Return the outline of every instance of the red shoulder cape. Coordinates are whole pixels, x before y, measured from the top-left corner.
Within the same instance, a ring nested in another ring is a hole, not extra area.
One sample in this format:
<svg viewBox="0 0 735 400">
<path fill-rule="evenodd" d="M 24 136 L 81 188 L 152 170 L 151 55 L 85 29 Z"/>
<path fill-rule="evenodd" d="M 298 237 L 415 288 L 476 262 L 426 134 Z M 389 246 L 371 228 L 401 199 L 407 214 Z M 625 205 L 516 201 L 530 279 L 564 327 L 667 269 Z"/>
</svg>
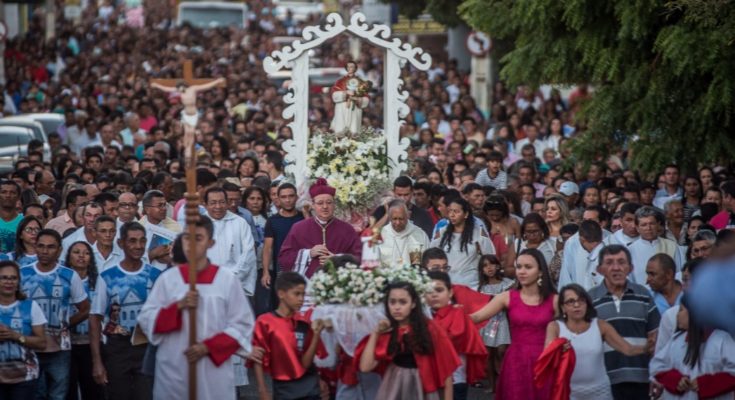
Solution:
<svg viewBox="0 0 735 400">
<path fill-rule="evenodd" d="M 414 354 L 424 393 L 434 393 L 444 386 L 445 381 L 462 364 L 450 340 L 444 331 L 433 320 L 426 320 L 429 330 L 434 350 L 432 354 Z M 393 355 L 388 353 L 388 346 L 390 338 L 390 332 L 379 335 L 375 350 L 375 359 L 379 362 L 375 371 L 382 375 L 392 361 Z M 358 364 L 367 343 L 369 335 L 361 341 L 356 350 L 354 359 Z M 398 339 L 401 343 L 403 335 L 410 334 L 410 327 L 399 328 Z"/>
<path fill-rule="evenodd" d="M 444 329 L 452 343 L 456 352 L 465 355 L 466 362 L 466 367 L 467 383 L 472 384 L 480 381 L 486 377 L 486 366 L 488 354 L 478 330 L 476 326 L 465 311 L 465 308 L 460 305 L 457 306 L 449 305 L 435 311 L 434 320 L 440 327 Z"/>
<path fill-rule="evenodd" d="M 270 374 L 273 379 L 284 380 L 293 380 L 298 379 L 306 373 L 306 369 L 301 364 L 302 353 L 298 350 L 295 330 L 297 323 L 302 322 L 308 324 L 308 320 L 302 315 L 296 314 L 288 318 L 277 316 L 273 313 L 266 313 L 257 318 L 251 345 L 260 347 L 265 350 L 262 365 L 264 370 Z M 306 349 L 313 338 L 313 332 L 310 325 L 302 348 Z M 252 362 L 248 361 L 248 367 L 252 367 Z"/>
<path fill-rule="evenodd" d="M 570 382 L 576 361 L 576 356 L 574 350 L 570 347 L 567 351 L 563 351 L 563 346 L 570 341 L 564 338 L 557 338 L 547 346 L 539 357 L 534 366 L 534 373 L 533 382 L 536 388 L 542 388 L 553 378 L 551 390 L 552 395 L 551 400 L 560 400 L 569 399 L 571 391 Z"/>
<path fill-rule="evenodd" d="M 453 298 L 456 304 L 461 304 L 464 308 L 467 314 L 471 314 L 479 310 L 489 302 L 494 297 L 490 295 L 481 293 L 466 286 L 457 284 L 452 284 Z M 475 325 L 479 328 L 482 328 L 487 324 L 489 320 L 487 320 Z"/>
</svg>

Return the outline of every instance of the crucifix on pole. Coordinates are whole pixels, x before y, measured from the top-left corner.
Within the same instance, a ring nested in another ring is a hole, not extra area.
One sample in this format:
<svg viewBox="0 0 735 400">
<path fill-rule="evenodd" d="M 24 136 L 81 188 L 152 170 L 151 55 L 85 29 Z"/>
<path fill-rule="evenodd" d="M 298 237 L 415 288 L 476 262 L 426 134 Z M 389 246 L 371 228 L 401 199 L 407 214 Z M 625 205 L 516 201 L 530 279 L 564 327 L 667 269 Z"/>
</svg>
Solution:
<svg viewBox="0 0 735 400">
<path fill-rule="evenodd" d="M 181 102 L 184 107 L 181 116 L 182 121 L 186 129 L 187 125 L 195 128 L 198 121 L 198 111 L 196 105 L 196 95 L 200 92 L 208 90 L 215 87 L 224 87 L 226 83 L 225 78 L 194 78 L 193 69 L 193 65 L 191 60 L 185 60 L 183 66 L 183 78 L 164 79 L 160 78 L 151 79 L 151 87 L 161 90 L 168 93 L 178 92 L 181 97 Z"/>
<path fill-rule="evenodd" d="M 184 107 L 181 114 L 184 130 L 183 140 L 187 191 L 185 195 L 186 201 L 185 209 L 187 232 L 190 239 L 189 244 L 185 250 L 189 268 L 188 272 L 189 290 L 196 291 L 197 275 L 196 267 L 204 254 L 199 254 L 194 250 L 195 225 L 200 218 L 199 207 L 200 200 L 196 187 L 196 159 L 194 151 L 195 143 L 194 132 L 198 119 L 198 111 L 196 105 L 196 96 L 198 92 L 208 90 L 216 86 L 224 86 L 226 82 L 224 78 L 211 79 L 207 78 L 193 78 L 192 60 L 185 60 L 183 68 L 183 79 L 151 79 L 151 86 L 168 93 L 179 92 L 181 96 L 181 102 Z M 196 400 L 197 394 L 196 362 L 189 362 L 188 370 L 189 400 Z M 189 347 L 197 343 L 197 321 L 196 308 L 189 308 Z"/>
</svg>

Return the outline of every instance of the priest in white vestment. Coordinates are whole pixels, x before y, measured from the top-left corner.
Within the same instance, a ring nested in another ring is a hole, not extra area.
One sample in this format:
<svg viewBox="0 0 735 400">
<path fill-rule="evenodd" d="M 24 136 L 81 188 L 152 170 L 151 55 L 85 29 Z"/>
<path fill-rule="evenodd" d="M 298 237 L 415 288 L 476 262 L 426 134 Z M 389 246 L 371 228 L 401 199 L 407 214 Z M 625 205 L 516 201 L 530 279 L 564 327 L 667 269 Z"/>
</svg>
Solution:
<svg viewBox="0 0 735 400">
<path fill-rule="evenodd" d="M 636 224 L 640 237 L 628 246 L 631 256 L 633 269 L 630 275 L 631 280 L 635 283 L 648 287 L 646 281 L 646 267 L 649 260 L 653 255 L 660 253 L 668 254 L 675 262 L 677 269 L 677 277 L 683 265 L 683 260 L 680 252 L 677 243 L 672 240 L 659 236 L 660 230 L 662 226 L 656 215 L 657 211 L 650 206 L 643 206 L 636 213 Z"/>
<path fill-rule="evenodd" d="M 388 213 L 390 223 L 384 226 L 381 231 L 382 242 L 379 247 L 381 263 L 383 265 L 401 265 L 411 262 L 410 253 L 416 251 L 425 251 L 429 246 L 429 241 L 428 237 L 424 231 L 412 223 L 409 219 L 409 212 L 405 202 L 401 200 L 394 200 L 389 205 Z"/>
<path fill-rule="evenodd" d="M 138 317 L 138 322 L 149 341 L 158 347 L 155 366 L 153 399 L 162 400 L 178 400 L 188 398 L 188 359 L 197 359 L 197 400 L 235 400 L 237 396 L 234 376 L 233 357 L 247 357 L 251 351 L 251 340 L 254 327 L 254 315 L 237 278 L 229 270 L 212 265 L 206 257 L 201 257 L 197 264 L 197 277 L 196 292 L 189 292 L 188 265 L 170 268 L 163 273 L 156 282 Z M 203 222 L 197 224 L 195 242 L 199 254 L 206 254 L 207 249 L 212 247 L 212 224 L 207 217 L 201 217 Z M 197 344 L 189 346 L 189 308 L 196 306 L 197 326 Z M 184 234 L 184 248 L 189 245 L 188 235 Z"/>
</svg>

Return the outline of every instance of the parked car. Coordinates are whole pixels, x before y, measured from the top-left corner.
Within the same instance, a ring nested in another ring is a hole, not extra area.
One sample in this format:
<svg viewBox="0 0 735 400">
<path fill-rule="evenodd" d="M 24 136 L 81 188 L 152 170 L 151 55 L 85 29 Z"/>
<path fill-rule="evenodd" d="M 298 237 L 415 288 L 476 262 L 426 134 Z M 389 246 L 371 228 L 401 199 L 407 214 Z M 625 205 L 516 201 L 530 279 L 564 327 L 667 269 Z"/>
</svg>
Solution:
<svg viewBox="0 0 735 400">
<path fill-rule="evenodd" d="M 63 114 L 55 113 L 34 113 L 30 114 L 23 114 L 19 116 L 32 119 L 38 122 L 43 126 L 46 136 L 53 132 L 56 132 L 59 127 L 65 123 L 65 118 Z"/>
<path fill-rule="evenodd" d="M 51 151 L 47 136 L 42 123 L 35 120 L 24 115 L 20 116 L 13 116 L 0 119 L 0 126 L 17 126 L 26 128 L 31 130 L 35 139 L 40 140 L 43 144 L 43 160 L 47 162 L 51 162 Z"/>
<path fill-rule="evenodd" d="M 0 125 L 0 173 L 3 174 L 14 171 L 14 165 L 20 156 L 27 156 L 27 146 L 29 142 L 35 138 L 33 130 L 27 127 L 12 125 Z"/>
</svg>

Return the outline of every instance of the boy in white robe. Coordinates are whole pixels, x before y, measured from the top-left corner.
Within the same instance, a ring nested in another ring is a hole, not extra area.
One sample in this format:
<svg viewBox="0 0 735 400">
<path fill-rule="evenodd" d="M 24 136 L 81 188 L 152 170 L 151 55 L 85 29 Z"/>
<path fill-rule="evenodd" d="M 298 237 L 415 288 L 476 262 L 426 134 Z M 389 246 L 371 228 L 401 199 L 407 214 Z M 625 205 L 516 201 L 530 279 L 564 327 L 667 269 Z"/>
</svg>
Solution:
<svg viewBox="0 0 735 400">
<path fill-rule="evenodd" d="M 237 278 L 230 272 L 209 263 L 206 257 L 202 256 L 197 262 L 197 291 L 189 291 L 188 265 L 171 268 L 160 276 L 139 315 L 138 322 L 151 343 L 158 346 L 155 368 L 154 399 L 183 399 L 188 397 L 188 361 L 197 360 L 197 399 L 202 400 L 236 399 L 236 391 L 232 361 L 233 356 L 247 356 L 251 351 L 251 338 L 254 325 L 254 316 Z M 196 226 L 196 235 L 193 239 L 197 254 L 204 255 L 214 243 L 212 239 L 213 225 L 209 217 L 201 216 Z M 197 343 L 189 347 L 189 317 L 188 308 L 197 307 Z M 188 235 L 184 233 L 183 240 L 184 248 L 190 245 Z"/>
</svg>

